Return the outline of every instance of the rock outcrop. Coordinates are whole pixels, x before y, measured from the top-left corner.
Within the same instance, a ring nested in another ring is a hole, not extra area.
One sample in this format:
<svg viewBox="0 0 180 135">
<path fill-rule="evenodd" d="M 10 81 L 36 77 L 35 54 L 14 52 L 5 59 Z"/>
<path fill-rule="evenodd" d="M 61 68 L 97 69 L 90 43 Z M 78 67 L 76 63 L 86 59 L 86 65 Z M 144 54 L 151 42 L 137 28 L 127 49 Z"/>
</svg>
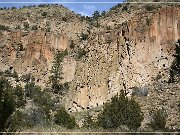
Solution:
<svg viewBox="0 0 180 135">
<path fill-rule="evenodd" d="M 150 90 L 155 82 L 167 83 L 169 79 L 169 73 L 171 65 L 174 60 L 175 48 L 175 44 L 180 37 L 179 28 L 180 18 L 180 9 L 177 7 L 168 7 L 155 10 L 150 14 L 146 13 L 136 16 L 127 22 L 122 23 L 117 29 L 101 31 L 90 38 L 88 43 L 85 48 L 88 50 L 88 54 L 82 60 L 77 62 L 75 76 L 66 99 L 64 101 L 66 108 L 70 110 L 70 112 L 87 110 L 96 107 L 100 106 L 111 99 L 111 97 L 120 92 L 120 90 L 124 90 L 131 95 L 135 87 L 144 90 L 144 88 L 148 89 L 148 98 L 142 98 L 139 102 L 143 101 L 142 108 L 146 108 L 146 115 L 148 110 L 145 106 L 149 106 L 144 103 L 150 98 L 158 98 L 159 95 L 154 96 L 154 89 Z M 176 91 L 176 97 L 171 97 L 175 100 L 172 101 L 176 103 L 179 101 L 179 95 Z M 168 123 L 170 124 L 179 122 L 178 118 L 176 121 Z M 153 100 L 152 104 L 156 102 L 158 100 Z M 165 109 L 169 107 L 169 105 L 165 105 Z M 177 110 L 177 106 L 173 109 Z M 179 86 L 173 86 L 178 88 Z"/>
<path fill-rule="evenodd" d="M 168 85 L 170 70 L 172 64 L 175 58 L 175 53 L 176 43 L 180 38 L 180 10 L 179 5 L 166 5 L 160 4 L 153 7 L 146 6 L 141 10 L 144 5 L 140 3 L 137 8 L 132 4 L 123 4 L 110 11 L 103 17 L 99 18 L 100 27 L 91 26 L 86 20 L 81 20 L 79 16 L 66 9 L 61 6 L 53 5 L 54 6 L 37 7 L 0 11 L 0 23 L 10 27 L 7 31 L 0 31 L 0 66 L 3 71 L 10 68 L 16 70 L 21 75 L 31 73 L 36 79 L 36 84 L 45 87 L 49 76 L 54 54 L 57 50 L 61 51 L 68 50 L 68 55 L 63 60 L 63 83 L 69 82 L 70 88 L 63 101 L 65 108 L 71 112 L 87 110 L 97 107 L 101 107 L 104 103 L 110 101 L 112 97 L 122 90 L 126 91 L 127 96 L 135 95 L 136 100 L 140 103 L 142 109 L 146 116 L 144 123 L 148 117 L 148 109 L 154 107 L 159 108 L 163 106 L 168 110 L 169 115 L 168 122 L 168 126 L 178 125 L 180 121 L 176 113 L 178 110 L 176 105 L 172 107 L 172 105 L 177 103 L 180 99 L 179 87 L 179 83 Z M 89 33 L 87 40 L 81 38 L 81 33 Z M 83 56 L 78 58 L 79 53 Z M 169 110 L 173 108 L 173 113 Z M 74 43 L 72 48 L 69 46 Z M 8 16 L 3 14 L 8 13 Z"/>
<path fill-rule="evenodd" d="M 50 72 L 55 51 L 63 51 L 69 48 L 69 46 L 72 40 L 78 40 L 81 33 L 84 31 L 86 32 L 88 26 L 86 22 L 80 20 L 80 16 L 65 8 L 61 5 L 44 5 L 36 7 L 32 6 L 19 9 L 5 10 L 0 10 L 0 24 L 3 26 L 7 26 L 9 30 L 0 30 L 0 51 L 1 63 L 0 61 L 1 70 L 4 71 L 12 67 L 17 71 L 20 76 L 24 74 L 24 75 L 29 73 L 33 75 L 36 79 L 36 83 L 44 87 L 47 83 Z M 64 61 L 65 77 L 64 82 L 72 80 L 73 77 L 68 77 L 69 73 L 68 69 L 66 69 L 68 62 L 65 58 Z M 74 60 L 70 66 L 75 67 Z"/>
<path fill-rule="evenodd" d="M 138 16 L 127 22 L 122 24 L 118 29 L 100 32 L 90 39 L 88 44 L 86 48 L 89 52 L 87 56 L 77 63 L 76 72 L 72 86 L 70 92 L 72 96 L 72 104 L 76 103 L 83 108 L 91 107 L 95 107 L 102 104 L 110 99 L 114 95 L 122 89 L 126 90 L 136 86 L 137 87 L 143 87 L 150 84 L 155 81 L 158 75 L 164 76 L 163 81 L 167 82 L 169 78 L 169 70 L 174 58 L 173 54 L 175 53 L 175 42 L 180 38 L 179 27 L 180 20 L 179 8 L 171 7 L 167 8 L 159 9 L 155 11 L 150 15 L 146 13 Z M 74 90 L 73 95 L 71 92 Z M 67 104 L 71 104 L 69 101 Z"/>
</svg>

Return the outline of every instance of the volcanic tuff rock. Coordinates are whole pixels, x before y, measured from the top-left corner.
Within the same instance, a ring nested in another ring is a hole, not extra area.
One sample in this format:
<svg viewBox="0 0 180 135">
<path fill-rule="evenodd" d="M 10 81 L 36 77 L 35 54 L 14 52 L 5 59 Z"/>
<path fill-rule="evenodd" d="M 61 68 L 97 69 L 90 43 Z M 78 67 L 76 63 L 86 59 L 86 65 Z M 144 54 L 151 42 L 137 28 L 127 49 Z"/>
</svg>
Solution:
<svg viewBox="0 0 180 135">
<path fill-rule="evenodd" d="M 153 85 L 158 79 L 158 76 L 162 76 L 159 80 L 162 84 L 169 81 L 169 73 L 172 63 L 174 60 L 175 48 L 175 44 L 180 37 L 180 9 L 177 7 L 166 7 L 157 9 L 150 13 L 145 12 L 133 17 L 128 21 L 121 24 L 118 28 L 110 30 L 102 30 L 89 39 L 89 41 L 85 48 L 89 53 L 82 60 L 77 62 L 76 70 L 74 79 L 71 85 L 70 90 L 64 102 L 66 108 L 70 110 L 70 112 L 76 111 L 80 111 L 100 106 L 111 99 L 111 97 L 119 93 L 123 88 L 130 96 L 133 92 L 132 90 L 136 87 L 139 89 L 148 89 L 148 98 L 142 98 L 138 102 L 142 103 L 143 101 L 142 108 L 146 116 L 148 113 L 149 107 L 164 107 L 168 110 L 171 106 L 168 104 L 155 105 L 161 100 L 153 100 L 162 96 L 161 94 L 154 94 Z M 170 103 L 178 103 L 180 95 L 179 90 L 179 85 L 174 85 L 176 86 L 169 87 L 166 95 L 164 92 L 163 96 L 170 98 L 171 99 Z M 180 124 L 180 121 L 178 117 L 178 111 L 177 106 L 174 106 L 175 111 L 168 116 L 171 117 L 176 117 L 175 121 L 170 120 L 167 125 Z M 169 92 L 176 87 L 175 92 L 175 98 Z M 151 99 L 151 105 L 147 105 L 145 102 L 149 102 L 148 99 Z"/>
<path fill-rule="evenodd" d="M 163 106 L 169 111 L 168 126 L 178 125 L 180 121 L 177 115 L 177 106 L 175 105 L 170 113 L 170 108 L 180 100 L 179 83 L 168 85 L 169 74 L 172 63 L 174 61 L 175 47 L 176 42 L 180 39 L 180 9 L 178 5 L 166 5 L 160 4 L 155 6 L 151 5 L 138 4 L 137 7 L 132 4 L 123 4 L 107 12 L 105 16 L 99 18 L 100 27 L 89 26 L 92 25 L 85 20 L 81 20 L 79 16 L 70 11 L 64 7 L 55 5 L 42 7 L 31 7 L 19 9 L 7 10 L 0 10 L 0 23 L 10 27 L 8 31 L 0 31 L 0 66 L 3 71 L 10 68 L 16 69 L 19 75 L 31 73 L 36 79 L 36 84 L 40 85 L 44 87 L 48 80 L 53 59 L 54 52 L 57 50 L 63 50 L 67 49 L 69 54 L 63 60 L 63 73 L 64 78 L 63 82 L 70 82 L 70 88 L 67 94 L 64 98 L 63 103 L 70 112 L 85 110 L 101 106 L 108 101 L 122 89 L 126 91 L 128 96 L 137 94 L 136 100 L 140 103 L 142 109 L 146 117 L 144 123 L 147 122 L 149 108 L 155 107 L 159 108 Z M 86 40 L 82 40 L 80 33 L 88 33 L 89 27 L 92 27 Z M 81 58 L 76 58 L 80 47 L 86 54 Z M 75 45 L 74 49 L 70 48 L 73 39 Z M 37 29 L 32 28 L 37 24 Z M 139 98 L 139 95 L 144 96 Z M 177 119 L 172 120 L 173 117 Z M 126 6 L 128 8 L 122 8 Z"/>
<path fill-rule="evenodd" d="M 55 5 L 50 5 L 42 7 L 29 7 L 20 9 L 6 10 L 0 10 L 0 23 L 11 28 L 7 31 L 1 31 L 0 34 L 1 47 L 0 49 L 1 63 L 0 61 L 1 70 L 3 71 L 12 67 L 21 75 L 31 73 L 36 79 L 38 85 L 44 86 L 47 82 L 49 74 L 50 75 L 49 71 L 51 68 L 53 59 L 54 51 L 57 50 L 64 51 L 69 45 L 71 40 L 78 40 L 80 35 L 82 31 L 87 32 L 87 25 L 85 21 L 80 21 L 80 16 L 75 14 L 69 10 L 60 5 L 61 6 Z M 34 25 L 38 29 L 33 29 Z M 66 61 L 66 59 L 63 60 Z"/>
<path fill-rule="evenodd" d="M 163 74 L 163 80 L 168 82 L 169 76 L 169 69 L 174 59 L 175 47 L 175 42 L 179 39 L 180 35 L 180 13 L 180 9 L 175 7 L 170 7 L 168 8 L 159 9 L 150 15 L 145 13 L 140 16 L 136 16 L 131 20 L 122 24 L 118 29 L 103 31 L 100 32 L 90 39 L 88 45 L 87 43 L 86 48 L 89 52 L 86 58 L 85 56 L 82 61 L 78 61 L 77 64 L 75 76 L 70 93 L 74 91 L 72 95 L 74 100 L 71 101 L 76 103 L 84 108 L 90 107 L 94 107 L 98 105 L 101 105 L 122 89 L 128 89 L 136 86 L 141 87 L 150 84 L 154 81 L 158 74 Z M 73 96 L 77 94 L 77 97 Z M 67 104 L 71 104 L 68 101 Z"/>
</svg>

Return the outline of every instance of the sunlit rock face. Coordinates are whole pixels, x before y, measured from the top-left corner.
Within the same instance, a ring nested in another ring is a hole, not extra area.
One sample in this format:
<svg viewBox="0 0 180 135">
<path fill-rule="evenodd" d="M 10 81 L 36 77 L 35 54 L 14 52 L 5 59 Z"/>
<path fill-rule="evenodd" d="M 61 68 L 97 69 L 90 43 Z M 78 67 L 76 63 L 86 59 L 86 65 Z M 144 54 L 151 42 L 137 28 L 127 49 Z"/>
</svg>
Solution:
<svg viewBox="0 0 180 135">
<path fill-rule="evenodd" d="M 1 63 L 1 70 L 6 70 L 10 66 L 14 68 L 19 74 L 25 74 L 32 73 L 35 78 L 37 78 L 39 84 L 44 86 L 48 79 L 49 72 L 51 69 L 55 50 L 62 51 L 63 51 L 67 48 L 69 40 L 67 36 L 63 35 L 56 35 L 52 33 L 46 33 L 43 31 L 32 32 L 34 31 L 27 32 L 17 31 L 12 31 L 10 32 L 3 32 L 1 36 L 1 40 L 2 40 L 5 47 L 1 49 L 0 55 L 2 56 Z M 44 78 L 40 77 L 44 76 Z"/>
<path fill-rule="evenodd" d="M 173 54 L 175 53 L 175 43 L 180 37 L 180 9 L 176 7 L 168 7 L 166 8 L 161 8 L 156 10 L 150 14 L 148 13 L 139 14 L 127 22 L 121 24 L 118 29 L 109 30 L 101 31 L 99 32 L 89 39 L 89 43 L 87 44 L 86 48 L 89 52 L 87 56 L 83 58 L 83 60 L 77 62 L 75 74 L 74 79 L 72 83 L 71 88 L 66 98 L 65 103 L 66 108 L 72 111 L 78 111 L 99 106 L 111 99 L 112 96 L 120 92 L 121 89 L 126 90 L 130 89 L 134 87 L 145 87 L 151 84 L 156 80 L 158 75 L 162 76 L 161 81 L 168 81 L 169 75 L 169 70 L 174 58 Z"/>
<path fill-rule="evenodd" d="M 122 90 L 126 90 L 127 95 L 130 99 L 132 95 L 137 95 L 141 97 L 136 99 L 140 104 L 147 117 L 148 108 L 154 106 L 158 107 L 164 104 L 167 109 L 178 101 L 179 94 L 177 91 L 177 86 L 172 85 L 167 86 L 161 83 L 169 81 L 169 74 L 171 65 L 175 58 L 175 45 L 180 37 L 180 10 L 179 6 L 172 6 L 160 4 L 155 6 L 148 12 L 147 5 L 140 4 L 136 5 L 130 4 L 123 4 L 109 12 L 103 17 L 99 18 L 100 27 L 90 25 L 87 20 L 83 20 L 78 16 L 65 8 L 56 6 L 49 6 L 42 8 L 33 8 L 18 10 L 0 10 L 0 23 L 9 26 L 10 30 L 0 31 L 0 66 L 3 71 L 10 68 L 17 71 L 19 75 L 32 74 L 35 78 L 36 85 L 46 88 L 49 78 L 55 51 L 64 51 L 67 49 L 68 54 L 64 57 L 62 65 L 63 78 L 62 83 L 69 82 L 70 87 L 68 93 L 63 98 L 63 104 L 69 112 L 81 111 L 90 109 L 101 106 Z M 174 107 L 169 119 L 168 124 L 175 124 L 171 121 L 179 122 L 176 114 L 178 107 Z M 80 59 L 77 58 L 79 48 L 83 49 L 88 53 Z M 88 33 L 88 38 L 82 41 L 81 33 Z M 25 30 L 23 25 L 25 22 L 29 24 L 29 29 Z M 38 25 L 38 30 L 31 30 L 34 24 Z M 166 90 L 163 94 L 155 93 L 156 89 L 161 91 Z M 45 17 L 40 14 L 47 11 L 48 15 Z M 74 49 L 70 48 L 73 39 L 74 45 Z M 123 6 L 127 6 L 127 11 L 123 11 Z M 22 28 L 15 29 L 18 24 Z M 28 12 L 33 13 L 28 17 Z M 64 15 L 67 19 L 63 20 Z M 48 26 L 51 30 L 47 31 Z"/>
</svg>

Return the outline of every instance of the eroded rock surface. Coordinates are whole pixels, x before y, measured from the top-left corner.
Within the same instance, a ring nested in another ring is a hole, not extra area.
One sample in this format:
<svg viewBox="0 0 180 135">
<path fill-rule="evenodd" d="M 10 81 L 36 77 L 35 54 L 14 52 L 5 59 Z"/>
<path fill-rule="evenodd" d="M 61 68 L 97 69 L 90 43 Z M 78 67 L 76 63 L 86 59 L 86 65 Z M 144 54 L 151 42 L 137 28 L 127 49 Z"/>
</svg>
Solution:
<svg viewBox="0 0 180 135">
<path fill-rule="evenodd" d="M 97 28 L 93 26 L 88 35 L 87 40 L 82 40 L 80 36 L 82 32 L 87 33 L 91 25 L 86 21 L 82 21 L 79 16 L 75 14 L 63 7 L 53 6 L 46 7 L 41 10 L 41 13 L 47 11 L 47 16 L 42 15 L 38 16 L 36 14 L 40 13 L 40 9 L 33 7 L 29 9 L 24 9 L 11 11 L 0 11 L 0 23 L 3 23 L 12 28 L 9 31 L 0 31 L 0 66 L 3 71 L 10 68 L 14 69 L 21 75 L 31 73 L 36 79 L 36 84 L 46 87 L 51 67 L 55 50 L 63 51 L 67 49 L 68 55 L 63 60 L 63 82 L 70 82 L 70 88 L 67 94 L 64 98 L 63 103 L 69 112 L 73 112 L 87 110 L 101 106 L 106 102 L 110 101 L 111 97 L 123 90 L 127 91 L 127 96 L 135 95 L 136 99 L 140 104 L 145 116 L 144 124 L 148 121 L 148 117 L 149 109 L 153 107 L 161 108 L 162 106 L 167 109 L 169 114 L 168 121 L 168 126 L 178 125 L 180 121 L 177 114 L 178 110 L 177 105 L 180 96 L 179 89 L 179 83 L 168 85 L 170 71 L 172 64 L 175 59 L 175 53 L 176 43 L 180 38 L 180 9 L 178 5 L 157 5 L 150 11 L 141 10 L 142 5 L 140 3 L 137 8 L 131 4 L 126 4 L 129 10 L 121 12 L 124 6 L 118 7 L 99 19 L 101 27 Z M 34 24 L 38 24 L 38 30 L 14 29 L 18 25 L 22 26 L 26 21 L 31 29 Z M 77 58 L 79 47 L 87 53 L 80 58 Z M 27 13 L 35 9 L 34 13 L 28 16 Z M 69 47 L 74 40 L 74 48 Z M 8 16 L 3 16 L 4 12 L 8 12 Z M 16 24 L 12 23 L 13 15 Z M 47 27 L 51 27 L 51 31 L 47 31 Z M 51 24 L 47 25 L 51 20 Z"/>
</svg>

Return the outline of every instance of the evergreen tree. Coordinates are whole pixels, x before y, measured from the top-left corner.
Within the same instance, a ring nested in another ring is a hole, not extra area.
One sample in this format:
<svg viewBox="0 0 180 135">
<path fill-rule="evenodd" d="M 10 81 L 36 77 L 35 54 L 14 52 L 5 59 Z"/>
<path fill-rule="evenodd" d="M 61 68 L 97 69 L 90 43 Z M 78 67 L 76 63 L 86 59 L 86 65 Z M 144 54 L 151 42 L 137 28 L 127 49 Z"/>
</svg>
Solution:
<svg viewBox="0 0 180 135">
<path fill-rule="evenodd" d="M 175 76 L 179 76 L 180 74 L 180 39 L 177 40 L 179 41 L 177 41 L 175 50 L 176 52 L 174 56 L 175 58 L 171 66 L 170 73 L 170 77 L 169 82 L 172 83 L 176 81 Z"/>
<path fill-rule="evenodd" d="M 100 27 L 100 22 L 99 24 L 98 18 L 101 16 L 99 11 L 95 11 L 92 15 L 92 17 L 95 21 L 95 27 L 98 27 L 96 28 Z"/>
<path fill-rule="evenodd" d="M 105 16 L 106 12 L 104 10 L 101 14 L 101 16 Z"/>
<path fill-rule="evenodd" d="M 119 96 L 117 95 L 112 98 L 111 102 L 105 104 L 104 109 L 99 115 L 98 117 L 98 121 L 100 125 L 101 126 L 106 129 L 111 128 L 117 128 L 122 125 L 126 125 L 131 129 L 136 130 L 141 124 L 142 119 L 143 121 L 143 116 L 139 106 L 138 103 L 136 103 L 134 99 L 129 100 L 125 95 L 124 92 L 121 92 L 121 94 Z"/>
<path fill-rule="evenodd" d="M 16 78 L 18 78 L 18 74 L 14 68 L 13 75 L 13 77 Z"/>
<path fill-rule="evenodd" d="M 15 87 L 16 104 L 16 105 L 18 108 L 24 106 L 26 102 L 25 99 L 24 91 L 22 87 L 18 85 Z"/>
<path fill-rule="evenodd" d="M 8 128 L 7 122 L 8 118 L 12 115 L 15 110 L 15 102 L 14 91 L 12 87 L 8 81 L 7 82 L 6 78 L 2 77 L 0 79 L 0 132 L 4 132 L 6 128 Z"/>
<path fill-rule="evenodd" d="M 166 121 L 167 115 L 168 114 L 166 114 L 164 109 L 160 109 L 155 111 L 152 113 L 152 118 L 153 118 L 150 124 L 151 128 L 154 130 L 165 130 Z"/>
<path fill-rule="evenodd" d="M 100 16 L 100 12 L 99 11 L 95 11 L 92 15 L 93 19 L 97 20 Z"/>
<path fill-rule="evenodd" d="M 50 81 L 52 89 L 55 93 L 59 93 L 60 90 L 60 93 L 62 89 L 62 85 L 60 83 L 63 78 L 62 75 L 63 75 L 62 70 L 62 64 L 64 56 L 67 55 L 67 50 L 66 50 L 63 52 L 57 51 L 54 56 L 53 64 L 52 67 L 51 71 L 52 75 L 50 77 Z"/>
<path fill-rule="evenodd" d="M 65 109 L 66 108 L 61 107 L 63 108 L 60 108 L 57 112 L 54 117 L 55 117 L 55 123 L 59 125 L 63 126 L 69 129 L 70 129 L 74 128 L 76 124 L 75 119 L 75 117 L 74 117 L 69 114 L 68 113 Z"/>
</svg>

